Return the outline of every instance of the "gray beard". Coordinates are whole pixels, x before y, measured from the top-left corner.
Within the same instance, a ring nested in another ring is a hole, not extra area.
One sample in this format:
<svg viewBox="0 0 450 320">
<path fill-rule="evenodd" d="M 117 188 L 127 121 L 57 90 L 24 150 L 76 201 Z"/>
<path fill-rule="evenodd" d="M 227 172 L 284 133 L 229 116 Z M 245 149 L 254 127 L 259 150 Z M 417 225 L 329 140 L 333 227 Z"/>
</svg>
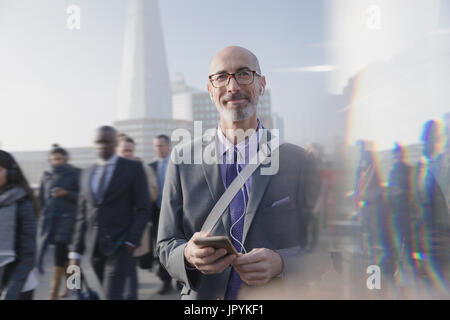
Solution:
<svg viewBox="0 0 450 320">
<path fill-rule="evenodd" d="M 249 118 L 255 113 L 256 109 L 256 105 L 250 104 L 243 108 L 234 109 L 230 109 L 223 107 L 221 109 L 221 114 L 224 118 L 225 120 L 233 122 L 236 122 L 248 119 Z"/>
</svg>

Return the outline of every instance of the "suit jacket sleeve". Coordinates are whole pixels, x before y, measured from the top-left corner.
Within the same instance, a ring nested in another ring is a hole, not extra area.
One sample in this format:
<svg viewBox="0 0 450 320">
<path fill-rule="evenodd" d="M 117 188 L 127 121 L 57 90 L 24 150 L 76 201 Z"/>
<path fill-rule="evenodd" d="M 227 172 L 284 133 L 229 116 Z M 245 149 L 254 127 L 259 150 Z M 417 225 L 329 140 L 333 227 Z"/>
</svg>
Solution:
<svg viewBox="0 0 450 320">
<path fill-rule="evenodd" d="M 128 235 L 125 242 L 129 242 L 133 244 L 137 247 L 140 245 L 140 241 L 145 228 L 151 217 L 152 210 L 149 195 L 149 190 L 146 175 L 143 166 L 141 162 L 136 162 L 136 165 L 134 169 L 134 176 L 132 184 L 133 205 L 134 207 L 133 217 Z"/>
<path fill-rule="evenodd" d="M 156 176 L 152 168 L 152 167 L 144 165 L 144 168 L 146 172 L 148 180 L 148 184 L 149 188 L 150 196 L 151 201 L 153 202 L 157 200 L 159 195 L 159 190 Z"/>
<path fill-rule="evenodd" d="M 80 170 L 76 169 L 76 174 L 71 182 L 70 189 L 66 190 L 68 192 L 67 199 L 75 203 L 77 203 L 79 194 L 79 186 Z"/>
<path fill-rule="evenodd" d="M 44 180 L 45 174 L 43 174 L 41 178 L 41 179 L 38 198 L 39 200 L 39 207 L 41 208 L 41 212 L 43 212 L 43 208 L 45 207 L 45 203 L 44 186 Z"/>
<path fill-rule="evenodd" d="M 17 299 L 28 276 L 34 266 L 34 261 L 36 249 L 36 232 L 37 234 L 36 216 L 31 201 L 26 200 L 18 203 L 18 216 L 17 220 L 18 222 L 16 239 L 18 239 L 18 246 L 16 246 L 17 260 L 11 275 L 7 292 L 5 298 L 6 300 Z"/>
<path fill-rule="evenodd" d="M 164 187 L 159 223 L 157 245 L 157 250 L 160 261 L 172 277 L 180 281 L 189 289 L 196 290 L 200 272 L 196 270 L 187 271 L 184 256 L 184 250 L 187 244 L 188 240 L 185 235 L 183 229 L 183 192 L 181 187 L 179 171 L 179 166 L 169 160 Z"/>
<path fill-rule="evenodd" d="M 87 220 L 86 215 L 87 205 L 87 201 L 84 196 L 84 192 L 79 192 L 77 210 L 76 219 L 73 237 L 72 243 L 70 249 L 70 251 L 78 253 L 83 254 L 85 247 L 85 235 L 87 227 Z M 79 181 L 80 185 L 82 185 L 83 178 L 86 173 L 82 171 L 81 177 Z"/>
<path fill-rule="evenodd" d="M 314 159 L 311 154 L 305 154 L 304 159 L 299 178 L 299 187 L 297 196 L 298 202 L 298 207 L 300 211 L 301 219 L 302 223 L 299 229 L 303 236 L 301 243 L 297 247 L 275 250 L 275 251 L 280 254 L 283 262 L 283 275 L 287 275 L 296 273 L 300 271 L 305 275 L 309 272 L 314 271 L 314 266 L 309 266 L 305 263 L 312 259 L 304 259 L 303 257 L 304 249 L 307 239 L 308 224 L 319 195 L 321 186 L 320 176 Z"/>
</svg>

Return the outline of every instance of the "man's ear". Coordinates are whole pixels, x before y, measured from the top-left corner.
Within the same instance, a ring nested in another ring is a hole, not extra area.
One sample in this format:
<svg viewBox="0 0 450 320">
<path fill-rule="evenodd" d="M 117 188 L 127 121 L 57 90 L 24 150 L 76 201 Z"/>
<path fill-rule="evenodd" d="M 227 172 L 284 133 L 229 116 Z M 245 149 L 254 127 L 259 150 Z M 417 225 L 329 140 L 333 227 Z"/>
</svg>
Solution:
<svg viewBox="0 0 450 320">
<path fill-rule="evenodd" d="M 266 80 L 265 76 L 262 76 L 260 80 L 260 95 L 263 95 L 265 91 L 266 84 Z"/>
<path fill-rule="evenodd" d="M 212 93 L 212 89 L 211 84 L 209 81 L 206 86 L 208 92 L 210 96 L 210 99 L 213 101 Z"/>
</svg>

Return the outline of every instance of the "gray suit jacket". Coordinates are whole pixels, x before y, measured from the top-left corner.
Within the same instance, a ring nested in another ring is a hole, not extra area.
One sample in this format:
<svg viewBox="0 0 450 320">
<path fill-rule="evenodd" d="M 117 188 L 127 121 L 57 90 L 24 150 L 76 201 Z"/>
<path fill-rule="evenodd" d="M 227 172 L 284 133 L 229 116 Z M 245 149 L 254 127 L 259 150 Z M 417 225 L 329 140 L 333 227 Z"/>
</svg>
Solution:
<svg viewBox="0 0 450 320">
<path fill-rule="evenodd" d="M 209 164 L 204 161 L 200 164 L 179 164 L 180 147 L 186 151 L 203 150 L 204 154 L 209 153 L 214 155 L 217 147 L 215 138 L 208 143 L 201 139 L 194 140 L 188 145 L 174 148 L 168 167 L 164 189 L 158 234 L 158 253 L 161 261 L 171 276 L 183 282 L 182 299 L 223 299 L 231 270 L 230 267 L 220 274 L 212 275 L 204 275 L 197 270 L 189 270 L 185 269 L 184 248 L 194 233 L 199 231 L 214 205 L 225 191 L 220 172 L 220 168 L 215 157 L 216 163 Z M 282 257 L 284 275 L 297 270 L 306 241 L 306 234 L 308 218 L 315 203 L 320 187 L 320 179 L 313 159 L 300 147 L 290 144 L 282 144 L 277 151 L 272 151 L 269 143 L 269 148 L 272 158 L 279 157 L 279 172 L 275 175 L 261 175 L 262 165 L 252 174 L 252 187 L 250 191 L 247 212 L 244 223 L 243 243 L 248 252 L 255 248 L 267 248 L 278 252 Z M 230 222 L 228 209 L 213 229 L 212 235 L 229 235 Z M 270 131 L 266 140 L 262 140 L 260 145 L 271 140 Z"/>
</svg>

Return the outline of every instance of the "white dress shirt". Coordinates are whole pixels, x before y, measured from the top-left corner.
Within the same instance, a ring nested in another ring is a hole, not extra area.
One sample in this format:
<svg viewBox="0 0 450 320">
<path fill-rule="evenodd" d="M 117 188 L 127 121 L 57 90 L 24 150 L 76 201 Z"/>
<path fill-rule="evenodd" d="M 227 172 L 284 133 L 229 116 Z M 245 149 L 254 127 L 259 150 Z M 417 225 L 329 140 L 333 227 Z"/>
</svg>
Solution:
<svg viewBox="0 0 450 320">
<path fill-rule="evenodd" d="M 110 182 L 112 177 L 119 157 L 116 155 L 114 155 L 106 161 L 102 159 L 97 159 L 96 166 L 90 179 L 90 186 L 96 200 L 97 199 L 99 190 L 100 182 L 104 172 L 106 169 L 106 173 L 104 190 L 106 190 Z"/>
<path fill-rule="evenodd" d="M 222 131 L 219 124 L 217 131 L 219 161 L 224 161 L 220 164 L 222 180 L 226 182 L 226 166 L 222 164 L 233 164 L 234 146 L 237 150 L 237 161 L 239 165 L 240 171 L 254 158 L 258 151 L 258 145 L 263 133 L 262 127 L 258 119 L 258 126 L 256 131 L 250 136 L 239 143 L 235 146 L 230 140 L 228 140 Z M 252 179 L 251 175 L 245 183 L 246 189 L 250 191 Z M 246 155 L 246 150 L 248 150 L 247 158 Z"/>
</svg>

